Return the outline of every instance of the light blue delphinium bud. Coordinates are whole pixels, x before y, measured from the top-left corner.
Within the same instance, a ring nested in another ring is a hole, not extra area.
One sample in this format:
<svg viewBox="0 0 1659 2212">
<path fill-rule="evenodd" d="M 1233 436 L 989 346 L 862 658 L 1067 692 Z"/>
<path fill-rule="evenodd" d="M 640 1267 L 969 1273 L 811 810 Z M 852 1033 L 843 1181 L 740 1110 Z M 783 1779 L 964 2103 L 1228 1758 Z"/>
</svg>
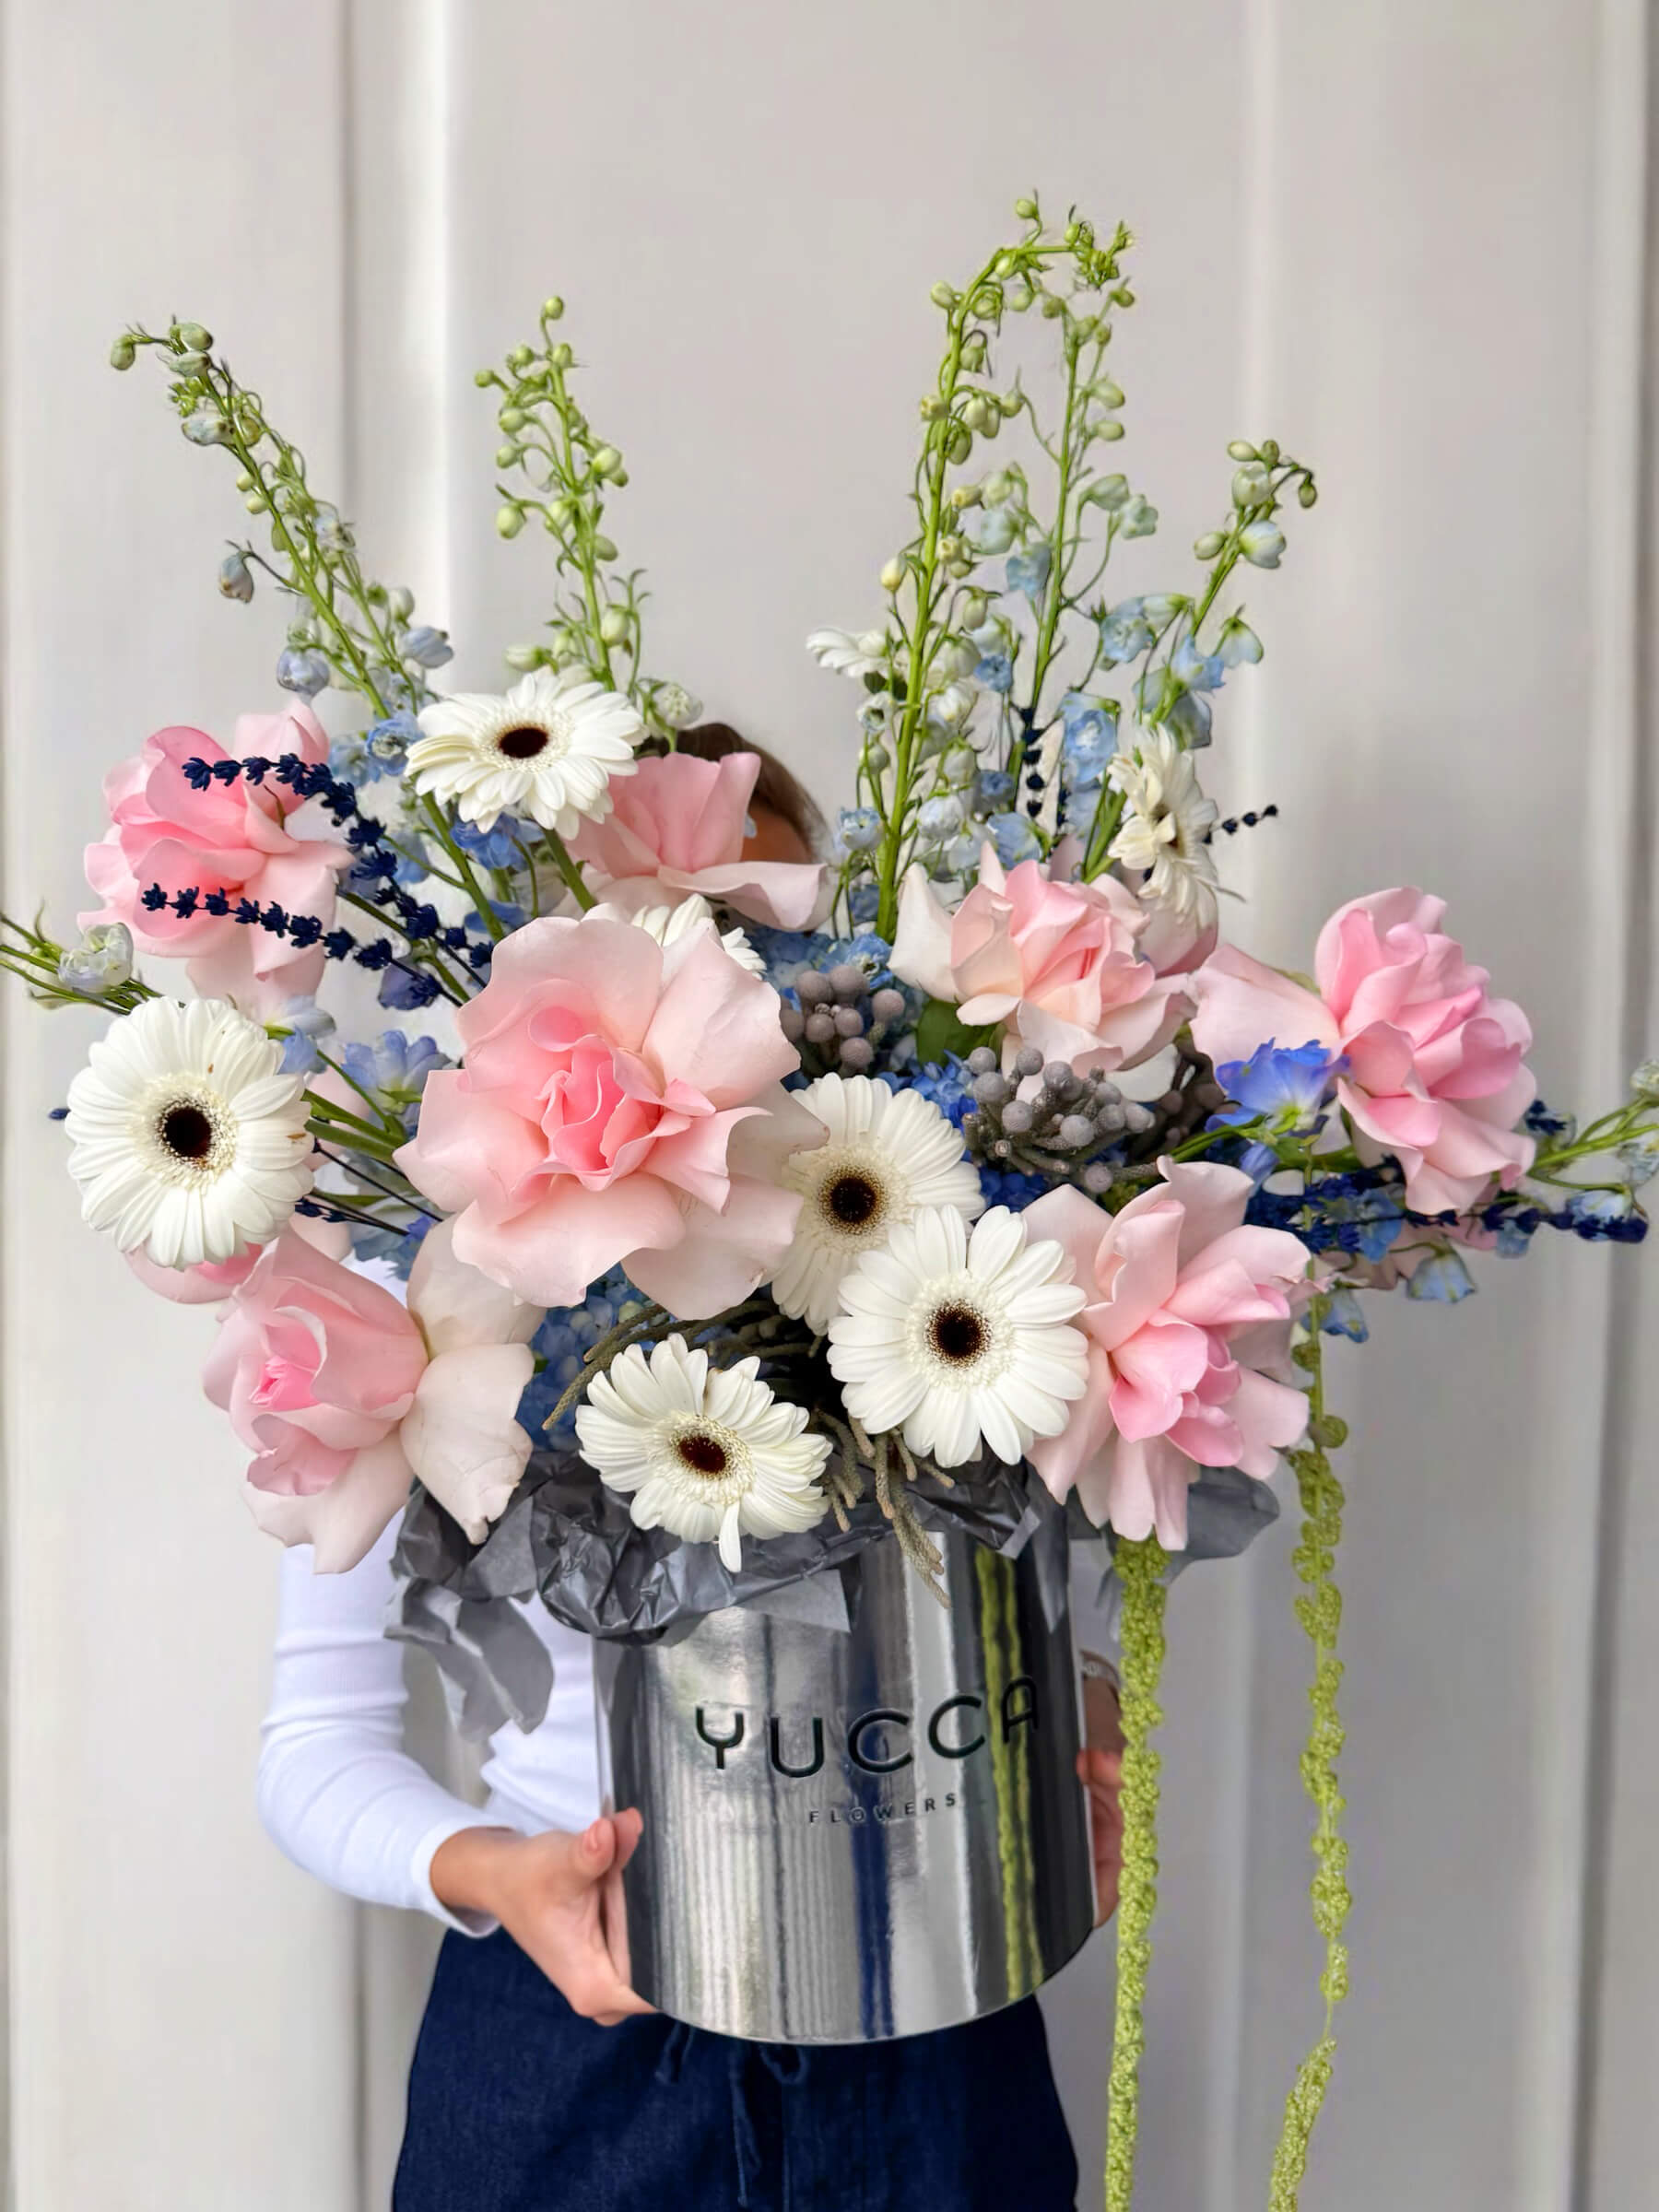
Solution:
<svg viewBox="0 0 1659 2212">
<path fill-rule="evenodd" d="M 919 809 L 917 819 L 918 833 L 924 842 L 936 845 L 946 842 L 961 825 L 963 815 L 962 801 L 953 796 L 928 799 Z"/>
<path fill-rule="evenodd" d="M 1034 825 L 1022 814 L 1007 812 L 991 817 L 985 825 L 985 830 L 998 859 L 1006 869 L 1010 869 L 1028 860 L 1041 857 L 1041 842 Z"/>
<path fill-rule="evenodd" d="M 953 840 L 945 852 L 945 862 L 953 876 L 963 877 L 973 876 L 977 871 L 984 840 L 982 832 L 968 831 Z"/>
<path fill-rule="evenodd" d="M 1246 525 L 1240 536 L 1240 547 L 1244 558 L 1253 565 L 1264 569 L 1277 569 L 1288 544 L 1281 529 L 1270 519 L 1263 518 Z"/>
<path fill-rule="evenodd" d="M 1645 1102 L 1659 1104 L 1659 1059 L 1649 1058 L 1641 1063 L 1632 1074 L 1630 1087 L 1633 1097 Z"/>
<path fill-rule="evenodd" d="M 1229 617 L 1221 630 L 1216 655 L 1226 668 L 1259 664 L 1263 656 L 1263 647 L 1260 639 L 1241 616 Z"/>
<path fill-rule="evenodd" d="M 97 994 L 118 988 L 131 980 L 134 970 L 134 942 L 130 932 L 124 924 L 95 924 L 85 930 L 78 945 L 61 953 L 57 972 L 59 982 L 68 990 Z"/>
<path fill-rule="evenodd" d="M 867 924 L 875 920 L 879 910 L 880 899 L 878 888 L 874 882 L 865 881 L 853 887 L 850 896 L 849 906 L 852 918 L 855 924 Z"/>
<path fill-rule="evenodd" d="M 1012 774 L 1004 771 L 982 771 L 976 779 L 972 802 L 973 812 L 978 815 L 988 815 L 1007 806 L 1015 796 L 1016 782 Z"/>
<path fill-rule="evenodd" d="M 1624 1167 L 1630 1185 L 1638 1187 L 1649 1182 L 1659 1171 L 1659 1130 L 1650 1129 L 1620 1147 L 1618 1156 Z"/>
<path fill-rule="evenodd" d="M 1329 1303 L 1322 1326 L 1324 1333 L 1344 1336 L 1356 1343 L 1363 1343 L 1369 1339 L 1369 1329 L 1358 1296 L 1350 1288 L 1339 1287 L 1328 1293 Z"/>
<path fill-rule="evenodd" d="M 222 415 L 215 408 L 200 408 L 184 418 L 182 425 L 183 434 L 192 442 L 203 447 L 227 444 L 229 441 L 229 429 Z"/>
<path fill-rule="evenodd" d="M 879 817 L 869 806 L 852 809 L 843 809 L 838 818 L 837 836 L 841 846 L 849 853 L 872 851 L 880 840 L 882 827 Z"/>
<path fill-rule="evenodd" d="M 252 600 L 254 591 L 253 578 L 243 553 L 240 549 L 232 548 L 220 562 L 218 572 L 218 590 L 227 598 L 245 603 Z"/>
<path fill-rule="evenodd" d="M 288 648 L 279 656 L 276 671 L 276 681 L 280 687 L 308 698 L 313 697 L 328 685 L 331 674 L 328 662 L 323 654 L 313 650 Z"/>
<path fill-rule="evenodd" d="M 1277 1153 L 1272 1146 L 1264 1142 L 1256 1141 L 1247 1145 L 1241 1155 L 1238 1163 L 1240 1170 L 1252 1177 L 1258 1188 L 1277 1171 L 1279 1163 Z"/>
<path fill-rule="evenodd" d="M 1014 544 L 1018 533 L 1018 517 L 1006 505 L 977 510 L 972 525 L 972 543 L 979 553 L 985 556 L 994 556 L 1006 552 Z"/>
<path fill-rule="evenodd" d="M 1021 592 L 1034 604 L 1041 599 L 1046 587 L 1052 563 L 1052 550 L 1046 543 L 1040 543 L 1020 553 L 1011 555 L 1006 563 L 1006 576 L 1007 590 Z"/>
<path fill-rule="evenodd" d="M 1134 597 L 1109 610 L 1100 624 L 1102 658 L 1110 665 L 1121 665 L 1135 658 L 1152 644 L 1154 632 L 1145 615 L 1143 600 Z"/>
<path fill-rule="evenodd" d="M 1477 1287 L 1461 1257 L 1450 1249 L 1432 1253 L 1417 1266 L 1406 1282 L 1406 1294 L 1411 1299 L 1434 1302 L 1455 1303 L 1475 1293 Z"/>
<path fill-rule="evenodd" d="M 984 655 L 978 663 L 973 672 L 975 679 L 984 688 L 998 694 L 1006 694 L 1012 689 L 1014 675 L 1013 662 L 1006 653 L 995 653 Z"/>
<path fill-rule="evenodd" d="M 1113 473 L 1100 479 L 1091 486 L 1084 495 L 1084 503 L 1098 505 L 1112 512 L 1121 509 L 1132 496 L 1127 477 L 1120 473 Z"/>
<path fill-rule="evenodd" d="M 1155 534 L 1159 514 L 1143 494 L 1132 493 L 1118 511 L 1118 534 L 1124 538 L 1134 538 Z"/>
<path fill-rule="evenodd" d="M 1172 673 L 1189 690 L 1206 691 L 1219 688 L 1224 680 L 1224 665 L 1219 653 L 1206 655 L 1200 653 L 1191 636 L 1183 636 L 1171 655 L 1171 665 Z"/>
<path fill-rule="evenodd" d="M 435 669 L 445 665 L 454 656 L 445 631 L 429 625 L 420 625 L 405 631 L 398 643 L 402 657 L 428 669 Z"/>
<path fill-rule="evenodd" d="M 319 1006 L 314 996 L 301 996 L 290 1001 L 281 1018 L 291 1033 L 283 1041 L 281 1066 L 284 1074 L 313 1073 L 324 1065 L 319 1048 L 319 1041 L 334 1032 L 336 1026 L 334 1017 Z"/>
<path fill-rule="evenodd" d="M 383 775 L 395 775 L 401 773 L 406 760 L 407 749 L 420 735 L 418 723 L 407 710 L 400 710 L 371 726 L 363 738 L 363 749 L 369 780 L 373 781 Z"/>
<path fill-rule="evenodd" d="M 958 788 L 971 784 L 978 771 L 978 759 L 971 747 L 966 744 L 959 744 L 947 748 L 941 761 L 941 771 L 949 784 Z"/>
</svg>

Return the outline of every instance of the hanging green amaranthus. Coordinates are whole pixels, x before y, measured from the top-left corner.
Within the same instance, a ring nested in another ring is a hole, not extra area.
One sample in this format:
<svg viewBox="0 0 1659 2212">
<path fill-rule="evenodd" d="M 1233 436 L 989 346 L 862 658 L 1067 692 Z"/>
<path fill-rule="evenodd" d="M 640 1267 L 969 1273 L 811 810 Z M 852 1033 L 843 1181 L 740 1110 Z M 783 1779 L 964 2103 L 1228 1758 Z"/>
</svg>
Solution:
<svg viewBox="0 0 1659 2212">
<path fill-rule="evenodd" d="M 1328 1301 L 1316 1299 L 1310 1315 L 1310 1335 L 1293 1356 L 1312 1376 L 1310 1423 L 1306 1446 L 1288 1455 L 1297 1477 L 1303 1521 L 1293 1563 L 1305 1590 L 1296 1602 L 1296 1616 L 1313 1646 L 1314 1672 L 1309 1693 L 1312 1724 L 1300 1763 L 1303 1783 L 1317 1816 L 1312 1847 L 1317 1866 L 1311 1888 L 1313 1921 L 1325 1945 L 1320 1988 L 1324 2000 L 1324 2032 L 1303 2060 L 1287 2100 L 1286 2115 L 1270 2173 L 1269 2212 L 1297 2212 L 1312 2135 L 1333 2068 L 1335 2008 L 1347 1993 L 1347 1952 L 1341 1937 L 1351 1902 L 1346 1877 L 1347 1846 L 1338 1829 L 1345 1802 L 1338 1788 L 1336 1764 L 1345 1739 L 1337 1702 L 1344 1666 L 1336 1653 L 1342 1600 L 1333 1575 L 1345 1498 L 1327 1454 L 1347 1438 L 1346 1424 L 1324 1409 L 1322 1323 Z"/>
<path fill-rule="evenodd" d="M 1167 1557 L 1155 1536 L 1137 1542 L 1119 1539 L 1112 1554 L 1122 1590 L 1123 1853 L 1118 1910 L 1118 1964 L 1104 2187 L 1105 2212 L 1129 2212 L 1133 2195 L 1138 2121 L 1139 2064 L 1145 2041 L 1143 2010 L 1151 1952 L 1150 1931 L 1157 1900 L 1157 1820 L 1161 1761 L 1149 1738 L 1163 1716 L 1156 1697 L 1165 1652 L 1163 1623 Z"/>
</svg>

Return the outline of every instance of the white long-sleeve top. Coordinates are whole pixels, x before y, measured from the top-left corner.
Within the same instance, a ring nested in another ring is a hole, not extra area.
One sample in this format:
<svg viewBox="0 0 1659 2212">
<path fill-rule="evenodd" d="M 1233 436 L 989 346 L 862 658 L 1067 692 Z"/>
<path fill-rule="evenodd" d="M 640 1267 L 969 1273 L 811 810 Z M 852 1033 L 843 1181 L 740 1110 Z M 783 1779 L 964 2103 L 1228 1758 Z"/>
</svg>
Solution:
<svg viewBox="0 0 1659 2212">
<path fill-rule="evenodd" d="M 553 1687 L 544 1721 L 529 1733 L 511 1722 L 493 1735 L 483 1774 L 489 1794 L 481 1810 L 443 1787 L 404 1748 L 404 1648 L 382 1634 L 394 1583 L 389 1564 L 399 1524 L 395 1521 L 360 1565 L 344 1574 L 314 1574 L 309 1547 L 284 1554 L 272 1697 L 263 1729 L 258 1774 L 259 1809 L 267 1832 L 291 1860 L 335 1888 L 365 1901 L 422 1910 L 466 1934 L 488 1934 L 495 1923 L 443 1908 L 430 1887 L 431 1859 L 446 1838 L 467 1827 L 494 1824 L 534 1834 L 550 1827 L 580 1832 L 600 1810 L 590 1641 L 559 1623 L 535 1600 L 520 1607 L 553 1662 Z M 1109 1650 L 1113 1630 L 1100 1610 L 1100 1554 L 1091 1546 L 1073 1547 L 1073 1597 L 1080 1641 Z"/>
<path fill-rule="evenodd" d="M 446 1838 L 469 1826 L 507 1826 L 531 1834 L 551 1827 L 581 1831 L 600 1809 L 590 1643 L 533 1602 L 522 1609 L 553 1660 L 554 1678 L 546 1717 L 533 1732 L 508 1724 L 493 1736 L 483 1773 L 489 1795 L 481 1810 L 439 1784 L 404 1747 L 404 1649 L 382 1632 L 394 1585 L 389 1561 L 399 1524 L 395 1522 L 360 1565 L 343 1574 L 315 1575 L 309 1547 L 298 1547 L 283 1555 L 272 1695 L 263 1731 L 258 1773 L 259 1810 L 267 1832 L 291 1860 L 339 1890 L 366 1901 L 420 1909 L 469 1934 L 488 1933 L 493 1923 L 447 1912 L 430 1888 L 431 1859 Z"/>
</svg>

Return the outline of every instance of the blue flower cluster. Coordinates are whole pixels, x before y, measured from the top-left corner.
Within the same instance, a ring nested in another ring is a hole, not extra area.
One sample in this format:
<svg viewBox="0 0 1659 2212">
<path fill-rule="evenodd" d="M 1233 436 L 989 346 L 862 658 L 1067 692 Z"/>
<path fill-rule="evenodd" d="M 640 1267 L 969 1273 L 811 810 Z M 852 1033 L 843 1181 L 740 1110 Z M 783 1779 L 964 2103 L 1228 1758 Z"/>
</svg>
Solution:
<svg viewBox="0 0 1659 2212">
<path fill-rule="evenodd" d="M 1316 1040 L 1296 1048 L 1279 1047 L 1272 1038 L 1244 1061 L 1224 1063 L 1216 1068 L 1216 1078 L 1234 1104 L 1210 1117 L 1208 1127 L 1238 1126 L 1264 1118 L 1279 1132 L 1311 1131 L 1318 1127 L 1322 1111 L 1334 1094 L 1336 1077 L 1347 1068 L 1346 1057 L 1331 1055 Z"/>
<path fill-rule="evenodd" d="M 389 1029 L 373 1041 L 347 1042 L 343 1048 L 340 1064 L 349 1078 L 382 1113 L 397 1118 L 413 1135 L 418 1117 L 418 1104 L 428 1076 L 453 1065 L 429 1035 L 411 1039 L 401 1031 Z"/>
<path fill-rule="evenodd" d="M 521 1397 L 516 1417 L 536 1445 L 547 1442 L 571 1446 L 575 1440 L 573 1406 L 555 1430 L 544 1432 L 544 1425 L 569 1384 L 578 1377 L 584 1354 L 622 1318 L 625 1307 L 639 1303 L 639 1295 L 618 1267 L 592 1287 L 584 1302 L 573 1308 L 549 1310 L 531 1344 L 540 1364 Z"/>
</svg>

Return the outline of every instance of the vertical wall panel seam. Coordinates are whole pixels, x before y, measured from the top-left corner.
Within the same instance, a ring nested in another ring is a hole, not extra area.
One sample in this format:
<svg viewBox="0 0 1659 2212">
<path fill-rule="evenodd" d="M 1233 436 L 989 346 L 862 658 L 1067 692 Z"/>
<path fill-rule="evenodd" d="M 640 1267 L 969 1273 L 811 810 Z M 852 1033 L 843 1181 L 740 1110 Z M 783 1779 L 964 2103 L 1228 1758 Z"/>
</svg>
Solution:
<svg viewBox="0 0 1659 2212">
<path fill-rule="evenodd" d="M 1586 1846 L 1583 1863 L 1582 1939 L 1571 2187 L 1572 2212 L 1593 2212 L 1602 2018 L 1609 1936 L 1607 1908 L 1616 1797 L 1615 1760 L 1621 1628 L 1629 1595 L 1623 1572 L 1630 1484 L 1633 1471 L 1637 1314 L 1629 1300 L 1614 1300 L 1609 1316 L 1592 1614 L 1592 1672 L 1584 1780 Z M 1653 818 L 1656 782 L 1653 759 L 1654 683 L 1655 528 L 1659 517 L 1659 148 L 1655 145 L 1654 118 L 1659 94 L 1659 39 L 1655 39 L 1653 0 L 1639 9 L 1642 41 L 1641 302 L 1637 335 L 1639 359 L 1632 438 L 1633 574 L 1632 578 L 1630 756 L 1624 853 L 1626 915 L 1619 1039 L 1627 1068 L 1641 1058 L 1654 976 Z"/>
<path fill-rule="evenodd" d="M 1248 1900 L 1252 1893 L 1253 1825 L 1251 1817 L 1258 1653 L 1255 1611 L 1249 1586 L 1241 1580 L 1229 1590 L 1234 1665 L 1232 1684 L 1233 1752 L 1218 1796 L 1240 1839 L 1225 1925 L 1226 1953 L 1216 1965 L 1216 1999 L 1210 2040 L 1210 2078 L 1217 2107 L 1206 2115 L 1208 2152 L 1206 2185 L 1208 2212 L 1241 2212 L 1248 2197 L 1243 2168 L 1246 2119 L 1243 2103 L 1243 2060 L 1248 1979 Z M 1265 435 L 1272 389 L 1272 339 L 1277 260 L 1273 240 L 1278 0 L 1247 0 L 1241 36 L 1245 95 L 1241 130 L 1240 258 L 1243 273 L 1239 311 L 1242 421 L 1235 435 Z M 1259 687 L 1242 687 L 1234 726 L 1235 747 L 1251 787 L 1267 788 Z M 1253 855 L 1251 890 L 1259 888 L 1261 864 Z M 1246 1571 L 1241 1560 L 1229 1571 L 1241 1578 Z"/>
<path fill-rule="evenodd" d="M 10 1330 L 5 1310 L 4 1287 L 11 1265 L 10 1234 L 0 1219 L 0 2144 L 4 2144 L 4 2198 L 8 2212 L 15 2212 L 20 2199 L 12 2060 L 19 2042 L 13 2018 L 13 1898 L 11 1694 L 12 1676 L 10 1573 L 13 1519 L 11 1507 L 16 1453 L 10 1420 Z M 0 822 L 9 820 L 7 689 L 3 673 L 11 666 L 9 595 L 12 500 L 0 484 Z M 0 163 L 0 439 L 9 426 L 11 335 L 14 327 L 9 160 Z M 4 1072 L 12 1064 L 11 1041 L 22 1010 L 8 989 L 0 1006 L 0 1193 L 7 1186 L 13 1166 L 9 1116 L 5 1115 Z M 12 10 L 6 0 L 0 0 L 0 120 L 6 117 L 10 91 Z M 10 888 L 4 835 L 0 831 L 0 902 Z"/>
</svg>

